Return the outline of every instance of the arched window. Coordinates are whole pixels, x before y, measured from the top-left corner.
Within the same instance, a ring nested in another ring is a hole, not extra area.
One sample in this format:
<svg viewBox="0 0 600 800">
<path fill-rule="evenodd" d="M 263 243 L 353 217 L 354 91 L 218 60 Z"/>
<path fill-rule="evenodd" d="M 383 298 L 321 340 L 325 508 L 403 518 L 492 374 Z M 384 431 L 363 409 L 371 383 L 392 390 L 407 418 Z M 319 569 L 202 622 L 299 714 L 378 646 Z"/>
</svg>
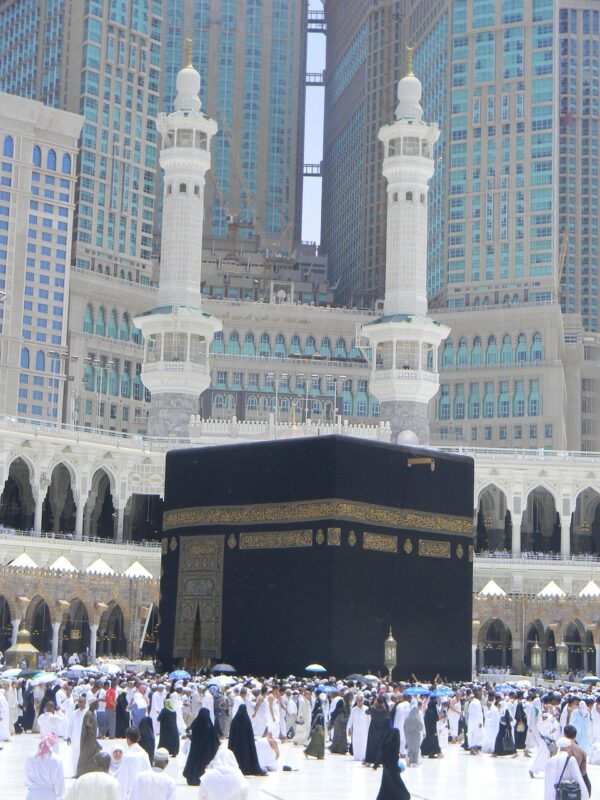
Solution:
<svg viewBox="0 0 600 800">
<path fill-rule="evenodd" d="M 347 356 L 345 343 L 345 339 L 343 337 L 339 337 L 336 343 L 335 358 L 346 358 Z"/>
<path fill-rule="evenodd" d="M 513 358 L 512 341 L 510 335 L 506 334 L 503 338 L 503 342 L 501 352 L 501 364 L 508 364 L 512 363 Z"/>
<path fill-rule="evenodd" d="M 271 355 L 270 344 L 270 338 L 268 333 L 261 334 L 259 349 L 259 356 L 263 357 L 267 357 Z"/>
<path fill-rule="evenodd" d="M 5 157 L 12 158 L 14 153 L 14 142 L 11 136 L 7 135 L 4 139 L 3 148 L 3 156 Z"/>
<path fill-rule="evenodd" d="M 32 159 L 33 166 L 37 167 L 41 167 L 41 148 L 36 144 L 33 148 Z"/>
<path fill-rule="evenodd" d="M 70 175 L 71 173 L 71 157 L 68 153 L 64 153 L 62 159 L 62 173 Z"/>
<path fill-rule="evenodd" d="M 118 335 L 118 331 L 116 314 L 113 309 L 110 314 L 109 319 L 107 333 L 108 337 L 113 339 L 117 339 Z"/>
<path fill-rule="evenodd" d="M 304 351 L 305 355 L 315 355 L 315 340 L 313 336 L 309 336 L 306 341 L 306 345 Z"/>
<path fill-rule="evenodd" d="M 486 354 L 486 365 L 493 365 L 497 363 L 497 349 L 496 338 L 493 334 L 488 339 Z"/>
<path fill-rule="evenodd" d="M 320 355 L 324 357 L 331 358 L 331 348 L 330 341 L 329 337 L 323 337 L 321 341 L 320 350 Z"/>
<path fill-rule="evenodd" d="M 457 366 L 466 366 L 469 360 L 468 353 L 467 341 L 465 337 L 461 337 L 459 341 L 459 346 L 457 354 Z"/>
<path fill-rule="evenodd" d="M 128 322 L 127 315 L 123 314 L 122 320 L 119 329 L 119 340 L 124 341 L 129 341 L 130 335 L 130 330 Z"/>
<path fill-rule="evenodd" d="M 196 196 L 200 196 L 200 189 L 199 185 L 194 185 L 194 195 Z"/>
<path fill-rule="evenodd" d="M 47 169 L 54 171 L 56 170 L 56 152 L 51 148 L 48 152 L 46 162 Z"/>
<path fill-rule="evenodd" d="M 256 411 L 257 407 L 257 400 L 256 396 L 250 394 L 247 398 L 246 404 L 247 410 L 252 411 Z"/>
<path fill-rule="evenodd" d="M 413 200 L 413 192 L 411 191 L 407 191 L 409 192 L 406 192 L 405 198 L 407 202 L 412 202 Z"/>
<path fill-rule="evenodd" d="M 131 381 L 129 373 L 126 370 L 121 377 L 121 396 L 124 398 L 131 398 Z"/>
<path fill-rule="evenodd" d="M 229 340 L 227 350 L 228 355 L 240 355 L 240 348 L 239 335 L 237 331 L 232 331 L 229 336 Z"/>
<path fill-rule="evenodd" d="M 30 365 L 30 356 L 28 348 L 25 347 L 21 349 L 20 366 L 24 369 L 29 369 Z"/>
<path fill-rule="evenodd" d="M 211 353 L 223 354 L 225 350 L 224 345 L 224 339 L 222 331 L 217 331 L 214 335 L 211 345 L 210 349 Z"/>
<path fill-rule="evenodd" d="M 483 355 L 481 343 L 481 338 L 478 336 L 476 336 L 473 341 L 473 347 L 471 355 L 471 366 L 480 366 L 483 362 Z"/>
<path fill-rule="evenodd" d="M 476 297 L 474 303 L 474 307 L 476 308 L 480 307 L 481 303 L 481 299 L 478 297 Z"/>
<path fill-rule="evenodd" d="M 86 364 L 84 371 L 84 386 L 87 391 L 94 391 L 95 380 L 94 379 L 94 367 L 90 364 Z"/>
<path fill-rule="evenodd" d="M 38 350 L 36 354 L 36 364 L 35 369 L 38 371 L 45 371 L 45 355 L 42 350 Z"/>
<path fill-rule="evenodd" d="M 179 186 L 179 192 L 182 193 L 186 193 L 187 191 L 187 187 L 186 183 L 180 183 Z"/>
<path fill-rule="evenodd" d="M 97 314 L 95 325 L 95 335 L 101 336 L 105 336 L 106 329 L 105 322 L 105 312 L 103 307 L 101 307 Z"/>
<path fill-rule="evenodd" d="M 284 358 L 286 354 L 285 338 L 283 334 L 278 334 L 276 337 L 274 353 L 275 357 Z"/>
<path fill-rule="evenodd" d="M 543 351 L 542 338 L 540 333 L 536 332 L 533 336 L 533 342 L 531 350 L 531 361 L 534 363 L 540 363 L 543 359 Z"/>
<path fill-rule="evenodd" d="M 516 351 L 516 364 L 524 364 L 527 360 L 527 352 L 526 337 L 522 332 L 518 337 L 518 341 Z"/>
<path fill-rule="evenodd" d="M 450 419 L 451 413 L 451 408 L 449 392 L 449 384 L 441 384 L 440 389 L 440 397 L 438 405 L 438 419 L 442 421 L 446 421 Z"/>
<path fill-rule="evenodd" d="M 454 358 L 453 347 L 452 339 L 449 338 L 445 340 L 442 355 L 442 367 L 447 368 L 453 366 L 454 362 Z"/>
<path fill-rule="evenodd" d="M 532 380 L 530 383 L 530 388 L 528 400 L 528 415 L 534 417 L 539 416 L 541 412 L 541 402 L 539 392 L 539 384 L 538 380 Z"/>
<path fill-rule="evenodd" d="M 119 396 L 119 378 L 117 366 L 116 364 L 113 364 L 109 377 L 108 387 L 108 391 L 111 396 Z"/>
<path fill-rule="evenodd" d="M 93 333 L 94 326 L 93 313 L 92 309 L 91 304 L 87 304 L 84 314 L 83 327 L 83 331 L 86 333 Z"/>
<path fill-rule="evenodd" d="M 297 335 L 292 335 L 290 343 L 290 348 L 289 350 L 290 354 L 300 354 L 301 351 L 300 346 L 300 337 Z"/>
<path fill-rule="evenodd" d="M 503 299 L 503 305 L 506 307 L 510 305 L 510 296 L 507 294 L 506 294 Z"/>
<path fill-rule="evenodd" d="M 135 327 L 133 327 L 131 335 L 131 338 L 134 343 L 138 345 L 142 345 L 142 334 L 141 330 Z"/>
<path fill-rule="evenodd" d="M 244 340 L 244 344 L 243 351 L 244 355 L 252 357 L 256 355 L 255 343 L 254 334 L 248 330 L 245 335 Z"/>
<path fill-rule="evenodd" d="M 133 383 L 133 399 L 139 401 L 143 400 L 144 394 L 144 390 L 143 383 L 139 374 L 136 374 Z"/>
</svg>

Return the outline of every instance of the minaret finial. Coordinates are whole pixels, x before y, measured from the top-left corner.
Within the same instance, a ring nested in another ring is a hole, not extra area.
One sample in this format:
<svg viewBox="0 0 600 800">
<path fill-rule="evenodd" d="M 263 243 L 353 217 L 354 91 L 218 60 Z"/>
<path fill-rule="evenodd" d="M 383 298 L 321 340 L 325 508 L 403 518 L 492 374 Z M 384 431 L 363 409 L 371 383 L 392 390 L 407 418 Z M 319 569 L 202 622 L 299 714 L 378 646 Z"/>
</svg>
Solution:
<svg viewBox="0 0 600 800">
<path fill-rule="evenodd" d="M 192 38 L 186 38 L 186 67 L 193 67 L 192 58 L 193 58 L 192 53 L 192 48 L 193 42 Z"/>
<path fill-rule="evenodd" d="M 407 69 L 406 76 L 414 76 L 413 67 L 413 60 L 414 48 L 407 46 L 406 49 L 406 53 Z"/>
</svg>

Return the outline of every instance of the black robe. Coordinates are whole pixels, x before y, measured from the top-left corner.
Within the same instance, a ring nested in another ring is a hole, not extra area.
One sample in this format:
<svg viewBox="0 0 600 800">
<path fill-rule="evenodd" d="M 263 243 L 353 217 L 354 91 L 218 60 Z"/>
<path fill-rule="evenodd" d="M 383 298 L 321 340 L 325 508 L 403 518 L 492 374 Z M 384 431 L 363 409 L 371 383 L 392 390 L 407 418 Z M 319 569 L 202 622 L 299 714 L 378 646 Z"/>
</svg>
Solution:
<svg viewBox="0 0 600 800">
<path fill-rule="evenodd" d="M 324 717 L 321 702 L 318 698 L 312 712 L 310 734 L 307 746 L 304 751 L 304 755 L 315 757 L 321 761 L 325 755 L 325 728 Z"/>
<path fill-rule="evenodd" d="M 525 749 L 526 738 L 528 729 L 527 718 L 522 702 L 518 702 L 515 713 L 515 717 L 516 725 L 514 731 L 515 746 L 517 750 L 521 750 Z M 522 727 L 522 731 L 518 729 Z"/>
<path fill-rule="evenodd" d="M 191 734 L 190 748 L 183 774 L 188 784 L 194 786 L 198 786 L 207 766 L 215 756 L 219 748 L 219 739 L 212 722 L 208 709 L 202 708 L 190 726 Z"/>
<path fill-rule="evenodd" d="M 264 775 L 265 773 L 260 766 L 257 754 L 253 729 L 246 705 L 242 702 L 231 722 L 230 726 L 228 747 L 234 753 L 240 769 L 244 775 Z"/>
<path fill-rule="evenodd" d="M 368 709 L 367 713 L 370 717 L 371 721 L 368 732 L 366 751 L 365 758 L 365 763 L 376 765 L 381 763 L 382 750 L 385 739 L 389 729 L 390 712 L 385 705 L 376 705 Z"/>
<path fill-rule="evenodd" d="M 500 719 L 499 730 L 495 741 L 494 754 L 498 756 L 514 755 L 516 752 L 512 731 L 512 717 L 507 709 Z"/>
<path fill-rule="evenodd" d="M 433 758 L 441 753 L 437 730 L 438 713 L 435 703 L 429 703 L 424 716 L 425 736 L 421 744 L 421 756 Z"/>
<path fill-rule="evenodd" d="M 129 714 L 127 710 L 127 697 L 125 692 L 123 692 L 118 695 L 116 702 L 116 717 L 115 738 L 120 739 L 125 738 L 125 732 L 130 724 Z"/>
<path fill-rule="evenodd" d="M 399 758 L 400 740 L 400 736 L 399 732 L 396 728 L 392 728 L 387 734 L 382 749 L 381 762 L 383 765 L 383 772 L 380 790 L 377 796 L 377 800 L 410 800 L 410 795 L 402 779 L 398 762 Z"/>
<path fill-rule="evenodd" d="M 35 718 L 35 709 L 33 695 L 33 688 L 24 691 L 22 722 L 22 726 L 25 731 L 31 731 L 33 727 Z"/>
<path fill-rule="evenodd" d="M 154 761 L 155 743 L 155 737 L 152 719 L 148 716 L 144 716 L 141 720 L 139 724 L 140 737 L 139 744 L 147 752 L 151 765 Z"/>
<path fill-rule="evenodd" d="M 177 724 L 177 716 L 175 711 L 164 707 L 162 708 L 157 718 L 160 728 L 159 747 L 167 749 L 171 756 L 177 756 L 179 752 L 180 742 L 179 732 Z"/>
</svg>

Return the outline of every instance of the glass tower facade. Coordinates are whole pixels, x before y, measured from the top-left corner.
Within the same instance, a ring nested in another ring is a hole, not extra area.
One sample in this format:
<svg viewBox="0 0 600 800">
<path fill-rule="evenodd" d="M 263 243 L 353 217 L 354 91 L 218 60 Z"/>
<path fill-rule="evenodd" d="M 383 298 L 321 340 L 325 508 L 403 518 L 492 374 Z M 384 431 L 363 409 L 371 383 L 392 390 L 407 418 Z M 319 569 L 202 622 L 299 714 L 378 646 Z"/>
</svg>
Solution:
<svg viewBox="0 0 600 800">
<path fill-rule="evenodd" d="M 202 77 L 201 96 L 204 113 L 217 120 L 219 128 L 213 146 L 212 166 L 207 176 L 205 203 L 204 241 L 233 235 L 239 240 L 259 238 L 261 248 L 289 254 L 300 237 L 301 226 L 306 49 L 306 3 L 295 0 L 165 0 L 164 33 L 164 62 L 161 110 L 170 111 L 175 93 L 175 80 L 186 52 L 186 38 L 193 39 L 193 62 Z"/>
</svg>

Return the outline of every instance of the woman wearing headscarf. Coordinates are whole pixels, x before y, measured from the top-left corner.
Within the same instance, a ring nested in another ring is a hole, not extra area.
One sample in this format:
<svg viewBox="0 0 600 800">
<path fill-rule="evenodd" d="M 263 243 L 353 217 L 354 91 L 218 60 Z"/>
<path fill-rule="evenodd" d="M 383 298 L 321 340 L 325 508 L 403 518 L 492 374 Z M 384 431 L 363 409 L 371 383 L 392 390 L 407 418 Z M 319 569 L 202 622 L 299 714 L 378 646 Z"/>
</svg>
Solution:
<svg viewBox="0 0 600 800">
<path fill-rule="evenodd" d="M 317 698 L 312 713 L 310 736 L 308 744 L 304 751 L 305 758 L 313 757 L 319 760 L 324 759 L 325 751 L 325 725 L 324 714 L 320 698 Z"/>
<path fill-rule="evenodd" d="M 517 754 L 514 742 L 512 728 L 512 717 L 506 703 L 500 707 L 500 715 L 499 728 L 495 743 L 494 751 L 491 757 L 504 756 L 517 756 Z"/>
<path fill-rule="evenodd" d="M 392 728 L 387 734 L 382 749 L 381 762 L 383 766 L 383 772 L 380 790 L 377 796 L 377 800 L 410 800 L 410 795 L 401 777 L 399 763 L 400 737 L 399 732 L 396 728 Z"/>
<path fill-rule="evenodd" d="M 130 724 L 129 714 L 127 710 L 127 694 L 125 691 L 121 691 L 117 696 L 116 705 L 116 718 L 115 737 L 119 739 L 124 739 L 126 730 Z"/>
<path fill-rule="evenodd" d="M 434 699 L 428 703 L 424 716 L 425 736 L 421 745 L 421 754 L 423 757 L 436 758 L 441 755 L 441 747 L 440 749 L 437 729 L 438 717 L 437 705 Z"/>
<path fill-rule="evenodd" d="M 25 761 L 25 783 L 28 789 L 27 800 L 62 800 L 65 793 L 65 786 L 64 771 L 61 759 L 54 751 L 58 738 L 50 732 L 41 738 L 37 752 Z"/>
<path fill-rule="evenodd" d="M 414 701 L 411 705 L 404 724 L 404 730 L 407 754 L 407 762 L 408 766 L 417 766 L 419 761 L 421 738 L 424 727 L 417 701 Z"/>
<path fill-rule="evenodd" d="M 242 702 L 231 722 L 228 743 L 228 747 L 236 757 L 241 772 L 245 775 L 266 775 L 265 771 L 260 767 L 256 747 L 253 728 L 246 705 Z"/>
<path fill-rule="evenodd" d="M 190 747 L 183 774 L 188 784 L 192 786 L 198 786 L 207 766 L 215 756 L 219 748 L 219 739 L 211 719 L 208 709 L 202 708 L 190 726 L 191 738 Z M 162 741 L 162 720 L 161 722 L 161 743 Z M 167 706 L 168 699 L 164 705 Z"/>
<path fill-rule="evenodd" d="M 369 728 L 365 758 L 365 763 L 369 764 L 378 765 L 381 761 L 381 757 L 384 740 L 389 729 L 390 714 L 384 696 L 379 696 L 376 701 L 374 706 L 370 707 L 367 713 L 371 718 L 371 723 Z"/>
<path fill-rule="evenodd" d="M 570 720 L 570 724 L 574 726 L 577 732 L 576 740 L 578 745 L 587 755 L 590 748 L 590 714 L 585 701 L 581 700 L 576 708 L 571 715 Z"/>
<path fill-rule="evenodd" d="M 122 760 L 124 753 L 122 744 L 116 744 L 113 748 L 111 754 L 111 762 L 109 772 L 113 777 L 117 777 L 121 766 Z"/>
<path fill-rule="evenodd" d="M 333 737 L 330 752 L 336 754 L 346 754 L 348 750 L 347 729 L 351 711 L 350 702 L 351 693 L 346 692 L 343 697 L 339 699 L 330 717 L 330 725 L 333 730 Z"/>
<path fill-rule="evenodd" d="M 155 738 L 152 718 L 147 715 L 141 719 L 139 724 L 140 738 L 139 743 L 143 750 L 145 750 L 148 755 L 151 764 L 154 764 Z M 179 745 L 179 739 L 177 739 L 177 745 Z"/>
<path fill-rule="evenodd" d="M 171 756 L 177 756 L 179 752 L 180 741 L 177 714 L 173 706 L 171 699 L 167 698 L 164 702 L 164 705 L 157 718 L 160 727 L 159 748 L 164 748 L 169 752 Z"/>
</svg>

